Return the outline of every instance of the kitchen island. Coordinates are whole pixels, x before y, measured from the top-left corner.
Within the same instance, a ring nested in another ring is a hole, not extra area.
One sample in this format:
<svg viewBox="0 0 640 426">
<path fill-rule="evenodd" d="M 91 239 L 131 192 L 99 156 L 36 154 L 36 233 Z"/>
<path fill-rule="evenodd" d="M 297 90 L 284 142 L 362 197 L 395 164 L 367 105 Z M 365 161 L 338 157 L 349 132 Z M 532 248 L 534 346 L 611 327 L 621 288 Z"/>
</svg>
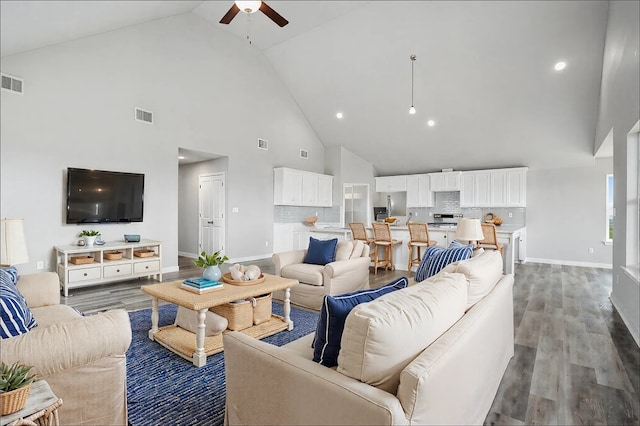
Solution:
<svg viewBox="0 0 640 426">
<path fill-rule="evenodd" d="M 525 225 L 509 224 L 504 224 L 496 227 L 498 241 L 504 244 L 503 254 L 504 272 L 508 274 L 513 274 L 515 270 L 515 261 L 524 262 L 526 258 L 526 229 Z M 406 271 L 408 263 L 408 249 L 409 233 L 407 225 L 390 225 L 392 238 L 403 242 L 394 247 L 394 262 L 396 269 Z M 429 239 L 436 241 L 438 246 L 447 247 L 454 240 L 457 229 L 455 225 L 429 225 Z M 340 240 L 351 240 L 351 232 L 349 228 L 331 226 L 319 227 L 309 228 L 309 233 L 317 239 L 327 239 L 336 237 Z M 369 227 L 367 232 L 372 236 L 371 228 Z"/>
</svg>

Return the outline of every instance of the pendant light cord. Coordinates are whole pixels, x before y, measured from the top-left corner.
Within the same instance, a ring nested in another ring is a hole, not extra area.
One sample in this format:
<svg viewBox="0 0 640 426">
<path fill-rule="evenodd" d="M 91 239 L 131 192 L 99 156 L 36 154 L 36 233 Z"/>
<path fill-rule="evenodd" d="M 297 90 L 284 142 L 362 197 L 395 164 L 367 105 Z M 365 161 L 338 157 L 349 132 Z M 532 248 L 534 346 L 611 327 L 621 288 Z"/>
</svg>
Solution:
<svg viewBox="0 0 640 426">
<path fill-rule="evenodd" d="M 411 63 L 411 106 L 414 106 L 414 67 L 415 55 L 412 55 L 410 58 L 412 62 Z"/>
</svg>

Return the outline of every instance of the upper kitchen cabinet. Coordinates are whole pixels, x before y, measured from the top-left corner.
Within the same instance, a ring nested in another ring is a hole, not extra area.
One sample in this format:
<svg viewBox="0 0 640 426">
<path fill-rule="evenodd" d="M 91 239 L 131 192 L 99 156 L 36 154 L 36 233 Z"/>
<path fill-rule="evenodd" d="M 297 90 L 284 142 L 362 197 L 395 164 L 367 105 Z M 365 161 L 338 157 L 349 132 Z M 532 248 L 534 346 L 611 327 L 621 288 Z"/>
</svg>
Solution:
<svg viewBox="0 0 640 426">
<path fill-rule="evenodd" d="M 282 167 L 274 169 L 274 205 L 328 207 L 332 207 L 332 198 L 333 176 Z"/>
<path fill-rule="evenodd" d="M 377 177 L 375 178 L 376 188 L 376 192 L 400 192 L 407 191 L 407 175 L 401 175 L 399 176 L 393 176 Z"/>
<path fill-rule="evenodd" d="M 460 207 L 491 207 L 491 198 L 490 173 L 486 171 L 470 171 L 461 173 L 460 200 Z"/>
<path fill-rule="evenodd" d="M 506 194 L 506 198 L 507 206 L 526 207 L 526 190 L 527 168 L 519 168 L 507 171 Z"/>
<path fill-rule="evenodd" d="M 407 205 L 408 208 L 415 207 L 433 207 L 433 194 L 430 188 L 430 179 L 428 174 L 420 174 L 418 175 L 409 175 L 406 177 Z"/>
<path fill-rule="evenodd" d="M 526 207 L 526 178 L 527 168 L 514 168 L 512 169 L 502 169 L 462 172 L 460 194 L 460 207 Z"/>
<path fill-rule="evenodd" d="M 458 172 L 449 172 L 433 173 L 429 173 L 430 181 L 430 188 L 432 192 L 455 191 L 459 191 L 461 184 L 461 172 L 457 171 Z"/>
</svg>

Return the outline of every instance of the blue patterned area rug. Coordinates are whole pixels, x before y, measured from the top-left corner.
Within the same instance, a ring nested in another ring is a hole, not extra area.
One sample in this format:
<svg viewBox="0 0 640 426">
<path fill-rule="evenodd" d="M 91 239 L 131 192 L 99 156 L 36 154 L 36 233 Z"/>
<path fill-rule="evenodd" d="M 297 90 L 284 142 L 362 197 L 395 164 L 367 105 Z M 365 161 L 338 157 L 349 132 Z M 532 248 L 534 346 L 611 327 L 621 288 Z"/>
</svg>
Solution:
<svg viewBox="0 0 640 426">
<path fill-rule="evenodd" d="M 207 365 L 199 369 L 190 362 L 171 352 L 148 338 L 148 331 L 151 327 L 151 309 L 129 312 L 133 336 L 131 345 L 127 353 L 127 395 L 129 421 L 132 426 L 161 425 L 223 425 L 225 398 L 224 352 L 207 357 Z M 278 346 L 285 344 L 315 331 L 319 314 L 292 307 L 290 316 L 294 322 L 294 330 L 281 332 L 262 340 Z M 162 305 L 159 310 L 159 325 L 163 326 L 174 323 L 177 305 Z M 273 312 L 283 316 L 282 304 L 273 301 Z"/>
</svg>

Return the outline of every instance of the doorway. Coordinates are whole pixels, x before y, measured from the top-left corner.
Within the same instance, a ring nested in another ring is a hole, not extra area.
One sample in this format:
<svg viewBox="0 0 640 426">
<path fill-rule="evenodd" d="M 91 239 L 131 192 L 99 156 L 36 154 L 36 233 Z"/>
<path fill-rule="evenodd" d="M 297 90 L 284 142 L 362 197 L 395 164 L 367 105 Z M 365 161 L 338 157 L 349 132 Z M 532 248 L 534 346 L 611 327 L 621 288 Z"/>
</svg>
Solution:
<svg viewBox="0 0 640 426">
<path fill-rule="evenodd" d="M 198 190 L 199 206 L 199 219 L 198 242 L 199 252 L 205 251 L 209 254 L 220 250 L 224 251 L 225 233 L 225 220 L 224 216 L 225 208 L 225 172 L 199 175 L 199 186 Z"/>
<path fill-rule="evenodd" d="M 369 198 L 369 184 L 349 184 L 343 184 L 342 222 L 341 226 L 346 227 L 351 222 L 361 222 L 366 224 L 370 223 L 369 207 L 370 203 Z"/>
</svg>

